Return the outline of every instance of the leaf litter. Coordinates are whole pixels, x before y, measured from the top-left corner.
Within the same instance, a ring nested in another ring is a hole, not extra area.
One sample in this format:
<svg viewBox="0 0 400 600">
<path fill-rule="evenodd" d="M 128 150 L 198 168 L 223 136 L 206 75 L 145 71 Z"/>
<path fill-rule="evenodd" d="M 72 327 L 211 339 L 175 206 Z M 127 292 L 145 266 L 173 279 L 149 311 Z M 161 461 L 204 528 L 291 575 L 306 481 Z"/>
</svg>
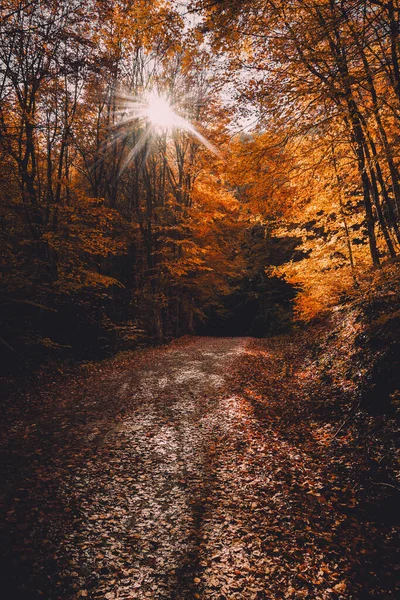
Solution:
<svg viewBox="0 0 400 600">
<path fill-rule="evenodd" d="M 64 376 L 26 393 L 19 415 L 14 402 L 4 423 L 5 489 L 3 500 L 6 516 L 2 529 L 4 574 L 2 588 L 12 597 L 66 599 L 242 599 L 313 598 L 317 600 L 351 598 L 395 598 L 399 587 L 393 579 L 397 528 L 363 511 L 366 489 L 359 475 L 367 471 L 351 428 L 331 442 L 336 425 L 329 412 L 322 417 L 317 386 L 312 388 L 306 349 L 283 336 L 272 340 L 253 340 L 249 338 L 183 338 L 166 347 L 132 352 Z"/>
</svg>

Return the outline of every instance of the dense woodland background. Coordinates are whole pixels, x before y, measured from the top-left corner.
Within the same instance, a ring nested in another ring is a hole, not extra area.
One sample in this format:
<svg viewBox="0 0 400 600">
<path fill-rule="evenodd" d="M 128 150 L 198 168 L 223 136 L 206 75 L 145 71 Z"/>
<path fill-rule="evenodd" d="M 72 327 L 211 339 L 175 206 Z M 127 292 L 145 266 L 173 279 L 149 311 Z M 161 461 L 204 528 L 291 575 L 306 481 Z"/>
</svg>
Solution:
<svg viewBox="0 0 400 600">
<path fill-rule="evenodd" d="M 400 3 L 396 0 L 294 0 L 290 1 L 246 0 L 177 2 L 112 0 L 4 1 L 0 19 L 0 172 L 1 286 L 0 317 L 1 369 L 16 373 L 40 362 L 62 358 L 88 359 L 189 333 L 265 336 L 324 317 L 345 302 L 362 308 L 377 340 L 386 326 L 391 356 L 396 355 L 399 315 L 397 311 L 400 234 L 399 128 L 400 104 Z M 142 95 L 147 89 L 166 94 L 176 113 L 188 120 L 220 151 L 214 153 L 186 130 L 157 132 L 140 142 L 149 124 L 140 119 L 124 120 L 127 99 Z"/>
</svg>

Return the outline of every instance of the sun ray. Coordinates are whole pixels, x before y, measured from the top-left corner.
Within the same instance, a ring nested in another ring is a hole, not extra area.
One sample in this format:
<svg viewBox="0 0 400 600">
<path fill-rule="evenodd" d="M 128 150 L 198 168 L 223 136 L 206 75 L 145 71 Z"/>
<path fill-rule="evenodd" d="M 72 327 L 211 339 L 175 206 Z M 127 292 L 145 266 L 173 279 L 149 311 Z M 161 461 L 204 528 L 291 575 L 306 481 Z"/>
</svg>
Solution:
<svg viewBox="0 0 400 600">
<path fill-rule="evenodd" d="M 133 159 L 140 151 L 144 147 L 146 143 L 149 139 L 151 135 L 151 132 L 148 128 L 140 137 L 134 147 L 130 150 L 128 154 L 124 160 L 119 172 L 121 175 L 126 169 L 130 163 Z"/>
<path fill-rule="evenodd" d="M 142 123 L 143 127 L 138 139 L 133 147 L 127 153 L 119 167 L 119 176 L 123 173 L 135 157 L 148 144 L 147 155 L 153 143 L 161 136 L 172 136 L 174 131 L 182 131 L 186 132 L 195 138 L 213 154 L 220 155 L 221 151 L 203 135 L 197 129 L 191 122 L 176 112 L 168 97 L 155 91 L 148 92 L 141 96 L 133 96 L 127 92 L 120 90 L 116 95 L 121 107 L 114 112 L 117 119 L 113 130 L 99 148 L 101 156 L 92 164 L 91 171 L 95 170 L 104 159 L 104 155 L 113 147 L 120 142 L 128 142 L 129 136 L 132 131 L 136 131 L 136 127 L 132 127 L 134 122 Z M 187 94 L 181 97 L 181 104 L 188 106 L 200 105 L 198 99 L 193 99 L 192 95 Z"/>
<path fill-rule="evenodd" d="M 117 127 L 122 129 L 135 121 L 144 121 L 149 127 L 150 131 L 146 135 L 146 139 L 160 135 L 169 135 L 178 130 L 185 131 L 194 137 L 211 152 L 215 154 L 220 154 L 219 150 L 203 135 L 202 135 L 192 123 L 177 112 L 170 98 L 166 95 L 154 90 L 147 92 L 141 96 L 132 96 L 126 92 L 120 92 L 119 97 L 123 104 L 123 107 L 115 113 L 120 117 Z M 141 150 L 142 146 L 137 144 L 129 153 L 130 160 Z M 186 104 L 189 101 L 190 95 L 183 96 Z M 192 98 L 189 104 L 194 104 Z"/>
</svg>

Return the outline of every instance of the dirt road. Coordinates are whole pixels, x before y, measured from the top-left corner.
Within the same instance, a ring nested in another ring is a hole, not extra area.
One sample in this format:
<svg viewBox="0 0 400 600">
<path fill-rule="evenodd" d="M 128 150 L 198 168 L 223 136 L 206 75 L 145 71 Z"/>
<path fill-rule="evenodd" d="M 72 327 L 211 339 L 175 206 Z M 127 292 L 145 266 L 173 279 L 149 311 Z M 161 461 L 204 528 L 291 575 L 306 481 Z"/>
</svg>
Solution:
<svg viewBox="0 0 400 600">
<path fill-rule="evenodd" d="M 323 443 L 330 430 L 325 423 L 302 422 L 303 399 L 294 404 L 299 380 L 287 374 L 285 358 L 275 347 L 243 338 L 187 338 L 164 348 L 135 353 L 109 361 L 71 382 L 51 385 L 27 400 L 24 418 L 8 429 L 5 447 L 9 459 L 5 497 L 6 517 L 3 533 L 5 569 L 3 586 L 9 598 L 73 600 L 78 598 L 157 600 L 297 598 L 327 599 L 332 598 L 395 597 L 396 592 L 382 587 L 385 566 L 375 567 L 374 558 L 378 548 L 383 561 L 395 532 L 388 526 L 382 530 L 353 513 L 356 491 L 340 480 L 341 461 L 336 468 L 331 467 L 332 449 Z"/>
</svg>

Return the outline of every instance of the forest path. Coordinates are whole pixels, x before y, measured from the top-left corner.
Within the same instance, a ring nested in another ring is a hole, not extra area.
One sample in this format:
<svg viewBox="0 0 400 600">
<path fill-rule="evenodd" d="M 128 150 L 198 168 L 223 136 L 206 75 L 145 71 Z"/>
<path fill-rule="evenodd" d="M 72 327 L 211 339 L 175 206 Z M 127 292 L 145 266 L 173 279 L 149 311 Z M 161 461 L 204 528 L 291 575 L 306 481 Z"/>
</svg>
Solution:
<svg viewBox="0 0 400 600">
<path fill-rule="evenodd" d="M 183 338 L 166 347 L 130 353 L 92 367 L 72 381 L 46 385 L 39 394 L 27 394 L 25 417 L 8 429 L 6 447 L 11 460 L 6 475 L 5 580 L 2 585 L 10 598 L 71 600 L 79 598 L 157 600 L 297 598 L 362 598 L 365 585 L 370 597 L 392 597 L 380 588 L 385 573 L 375 573 L 371 560 L 378 547 L 383 561 L 391 529 L 379 529 L 351 513 L 354 491 L 339 479 L 348 467 L 339 460 L 337 472 L 331 465 L 332 453 L 325 441 L 332 431 L 325 424 L 303 418 L 304 399 L 299 382 L 305 373 L 289 373 L 305 355 L 287 343 L 236 338 Z"/>
</svg>

